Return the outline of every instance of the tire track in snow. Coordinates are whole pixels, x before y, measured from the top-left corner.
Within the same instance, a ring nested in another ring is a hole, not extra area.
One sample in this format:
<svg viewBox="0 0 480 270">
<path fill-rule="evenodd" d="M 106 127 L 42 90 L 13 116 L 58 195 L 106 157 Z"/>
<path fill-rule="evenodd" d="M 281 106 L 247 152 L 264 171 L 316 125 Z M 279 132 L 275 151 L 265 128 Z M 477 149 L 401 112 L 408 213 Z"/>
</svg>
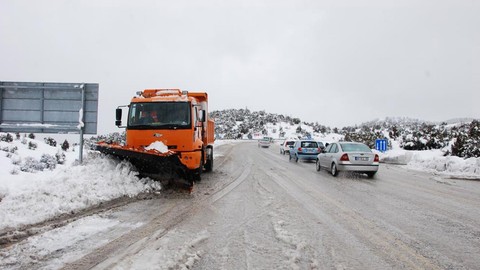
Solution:
<svg viewBox="0 0 480 270">
<path fill-rule="evenodd" d="M 320 209 L 325 208 L 324 204 L 330 205 L 337 209 L 335 218 L 340 220 L 349 227 L 351 231 L 356 232 L 356 235 L 367 241 L 386 257 L 395 262 L 400 261 L 404 265 L 411 269 L 442 269 L 428 258 L 421 255 L 413 248 L 382 229 L 372 222 L 364 218 L 359 214 L 353 211 L 337 200 L 322 192 L 315 189 L 317 187 L 306 181 L 297 180 L 297 176 L 286 170 L 279 170 L 275 171 L 269 170 L 264 170 L 271 178 L 294 198 L 307 208 L 306 209 L 321 220 L 329 221 L 326 224 L 336 224 L 328 214 L 324 213 Z M 274 165 L 274 161 L 264 156 L 265 162 Z"/>
<path fill-rule="evenodd" d="M 136 229 L 131 231 L 101 247 L 96 249 L 78 260 L 65 265 L 62 269 L 90 269 L 96 267 L 110 269 L 115 268 L 117 262 L 136 255 L 141 250 L 136 243 L 141 243 L 149 240 L 154 235 L 155 241 L 165 236 L 169 231 L 173 230 L 176 226 L 202 209 L 206 208 L 213 203 L 225 196 L 239 185 L 246 180 L 251 171 L 252 162 L 247 160 L 243 165 L 236 173 L 238 176 L 218 187 L 212 192 L 208 192 L 206 196 L 197 196 L 188 201 L 182 201 L 182 203 L 174 206 L 170 209 L 156 217 L 150 222 Z M 227 164 L 226 161 L 220 163 L 219 167 Z M 111 254 L 120 254 L 117 256 L 110 258 Z M 162 232 L 158 233 L 159 229 Z"/>
</svg>

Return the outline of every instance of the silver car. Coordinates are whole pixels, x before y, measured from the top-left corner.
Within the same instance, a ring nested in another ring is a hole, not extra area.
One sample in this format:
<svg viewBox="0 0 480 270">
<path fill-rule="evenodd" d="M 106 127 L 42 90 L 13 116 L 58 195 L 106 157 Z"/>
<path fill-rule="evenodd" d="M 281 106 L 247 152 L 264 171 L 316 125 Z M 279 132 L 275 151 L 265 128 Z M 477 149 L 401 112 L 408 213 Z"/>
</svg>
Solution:
<svg viewBox="0 0 480 270">
<path fill-rule="evenodd" d="M 369 147 L 363 143 L 353 142 L 336 142 L 328 145 L 321 153 L 317 155 L 316 164 L 316 170 L 319 171 L 323 168 L 329 170 L 333 176 L 337 176 L 339 171 L 349 171 L 365 173 L 371 178 L 375 175 L 379 167 L 379 156 L 373 153 Z"/>
</svg>

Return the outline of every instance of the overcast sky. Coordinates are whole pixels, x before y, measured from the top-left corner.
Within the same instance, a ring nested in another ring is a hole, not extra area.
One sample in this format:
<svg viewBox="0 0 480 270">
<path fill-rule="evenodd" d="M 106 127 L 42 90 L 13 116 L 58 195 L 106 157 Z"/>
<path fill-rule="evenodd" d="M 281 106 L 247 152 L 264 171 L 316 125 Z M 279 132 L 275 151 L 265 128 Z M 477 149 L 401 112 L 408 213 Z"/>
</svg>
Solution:
<svg viewBox="0 0 480 270">
<path fill-rule="evenodd" d="M 433 121 L 440 121 L 460 117 L 480 118 L 480 2 L 475 0 L 353 1 L 277 1 L 232 1 L 76 0 L 50 1 L 0 0 L 0 81 L 83 82 L 100 84 L 99 133 L 115 131 L 114 110 L 117 105 L 127 104 L 136 91 L 148 88 L 177 88 L 194 91 L 208 91 L 210 99 L 210 110 L 244 108 L 288 115 L 334 127 L 341 127 L 390 116 L 410 117 Z"/>
</svg>

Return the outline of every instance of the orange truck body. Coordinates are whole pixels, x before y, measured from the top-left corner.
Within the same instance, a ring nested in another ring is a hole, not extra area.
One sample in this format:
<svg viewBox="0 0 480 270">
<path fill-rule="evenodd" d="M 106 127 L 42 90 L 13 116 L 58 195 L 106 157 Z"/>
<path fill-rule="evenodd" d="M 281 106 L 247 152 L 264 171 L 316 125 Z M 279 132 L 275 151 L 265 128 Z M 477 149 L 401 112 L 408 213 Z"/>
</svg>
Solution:
<svg viewBox="0 0 480 270">
<path fill-rule="evenodd" d="M 208 118 L 208 96 L 206 92 L 189 92 L 178 89 L 147 89 L 137 93 L 137 96 L 133 97 L 129 106 L 126 129 L 126 141 L 125 145 L 115 144 L 109 144 L 102 142 L 97 145 L 97 149 L 105 153 L 129 160 L 136 166 L 140 173 L 148 176 L 174 173 L 184 179 L 192 185 L 195 180 L 199 180 L 202 172 L 213 170 L 214 121 Z M 150 146 L 160 142 L 163 150 L 155 149 Z M 117 126 L 121 125 L 121 113 L 119 114 L 117 108 Z"/>
</svg>

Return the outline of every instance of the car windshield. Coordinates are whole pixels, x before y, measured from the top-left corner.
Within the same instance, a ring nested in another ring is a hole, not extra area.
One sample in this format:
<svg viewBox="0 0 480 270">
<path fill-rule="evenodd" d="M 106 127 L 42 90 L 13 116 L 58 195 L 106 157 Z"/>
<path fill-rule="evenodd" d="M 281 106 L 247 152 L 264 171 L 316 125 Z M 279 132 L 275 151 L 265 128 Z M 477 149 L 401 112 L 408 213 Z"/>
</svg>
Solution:
<svg viewBox="0 0 480 270">
<path fill-rule="evenodd" d="M 293 141 L 287 141 L 286 144 L 288 146 L 294 145 L 295 142 Z"/>
<path fill-rule="evenodd" d="M 301 147 L 304 148 L 318 148 L 318 146 L 317 142 L 309 141 L 304 141 L 306 142 L 301 142 Z"/>
<path fill-rule="evenodd" d="M 341 147 L 344 152 L 371 152 L 371 150 L 368 146 L 364 144 L 348 143 L 340 143 Z"/>
<path fill-rule="evenodd" d="M 151 102 L 147 103 L 134 103 L 130 105 L 128 124 L 128 128 L 189 128 L 191 124 L 190 113 L 190 107 L 188 102 Z"/>
</svg>

